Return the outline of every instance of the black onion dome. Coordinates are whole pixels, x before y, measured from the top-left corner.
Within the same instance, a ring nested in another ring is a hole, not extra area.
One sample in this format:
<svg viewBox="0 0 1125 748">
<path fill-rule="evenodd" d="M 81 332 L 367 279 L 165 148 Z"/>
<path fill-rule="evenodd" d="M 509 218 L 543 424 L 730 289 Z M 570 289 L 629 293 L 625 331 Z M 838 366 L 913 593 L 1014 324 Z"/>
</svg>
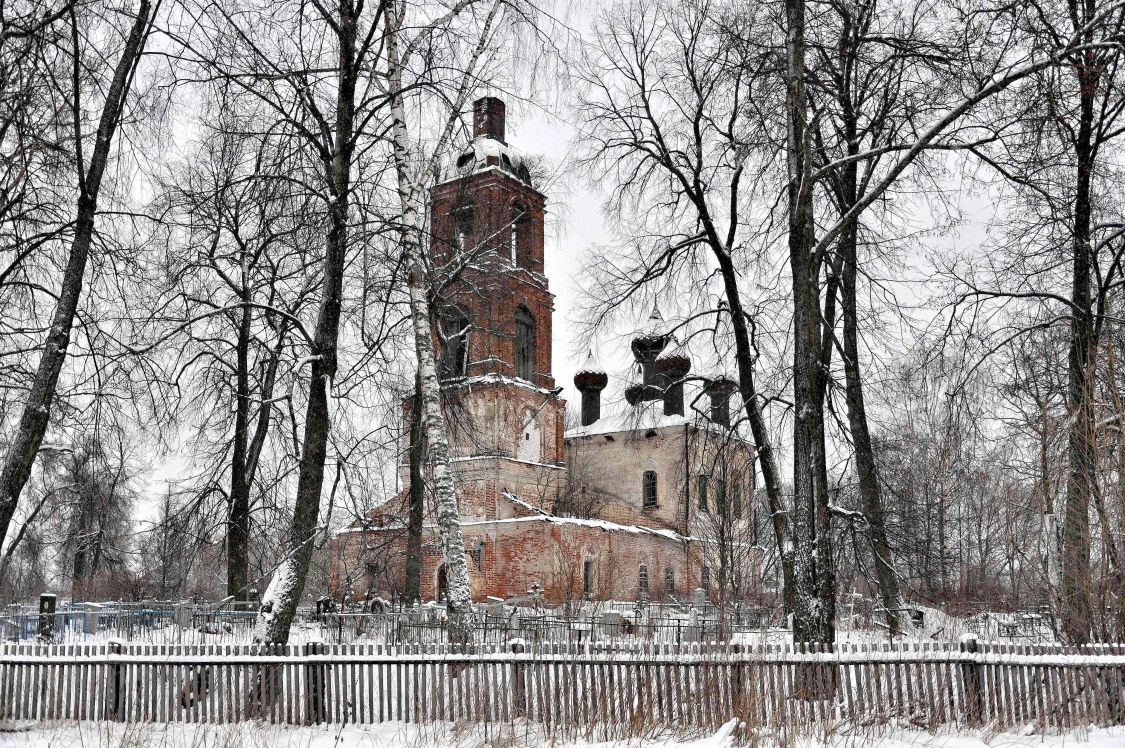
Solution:
<svg viewBox="0 0 1125 748">
<path fill-rule="evenodd" d="M 574 383 L 576 388 L 581 391 L 602 391 L 608 384 L 608 375 L 604 372 L 591 372 L 583 371 L 576 374 L 574 378 Z"/>
<path fill-rule="evenodd" d="M 638 403 L 660 399 L 663 395 L 663 390 L 653 385 L 638 383 L 627 387 L 624 392 L 625 398 L 629 405 L 634 406 Z"/>
<path fill-rule="evenodd" d="M 667 346 L 671 339 L 666 325 L 658 307 L 654 305 L 652 313 L 641 327 L 637 331 L 631 342 L 631 348 L 635 356 L 640 360 L 652 360 Z"/>
<path fill-rule="evenodd" d="M 732 394 L 737 389 L 737 385 L 733 380 L 722 374 L 709 378 L 706 387 L 708 393 L 720 396 Z"/>
<path fill-rule="evenodd" d="M 666 350 L 656 359 L 655 366 L 656 373 L 662 375 L 669 381 L 675 381 L 681 379 L 691 371 L 691 361 L 684 346 L 680 343 Z"/>
</svg>

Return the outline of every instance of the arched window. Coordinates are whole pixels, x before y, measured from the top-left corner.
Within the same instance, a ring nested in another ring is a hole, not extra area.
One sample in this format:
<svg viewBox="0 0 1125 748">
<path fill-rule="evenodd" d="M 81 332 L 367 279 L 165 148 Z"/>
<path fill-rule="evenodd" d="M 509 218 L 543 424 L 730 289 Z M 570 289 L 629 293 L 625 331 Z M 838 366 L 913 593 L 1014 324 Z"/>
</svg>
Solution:
<svg viewBox="0 0 1125 748">
<path fill-rule="evenodd" d="M 448 593 L 448 581 L 446 564 L 440 565 L 437 574 L 436 589 L 436 599 L 439 603 L 445 601 Z"/>
<path fill-rule="evenodd" d="M 516 311 L 515 366 L 516 377 L 530 381 L 534 372 L 535 346 L 535 318 L 527 307 L 520 305 Z"/>
<path fill-rule="evenodd" d="M 705 591 L 709 591 L 711 587 L 711 569 L 707 566 L 701 566 L 700 586 Z"/>
<path fill-rule="evenodd" d="M 666 567 L 665 572 L 665 592 L 670 595 L 675 593 L 675 577 L 673 567 Z"/>
<path fill-rule="evenodd" d="M 704 474 L 700 474 L 698 477 L 698 508 L 702 511 L 709 511 L 708 498 L 708 476 Z"/>
<path fill-rule="evenodd" d="M 644 564 L 640 564 L 638 572 L 638 585 L 641 592 L 647 593 L 649 589 L 649 583 L 647 566 Z"/>
<path fill-rule="evenodd" d="M 511 227 L 508 247 L 510 260 L 513 267 L 519 267 L 520 247 L 523 242 L 521 238 L 523 236 L 527 220 L 527 216 L 526 209 L 518 203 L 513 203 L 511 209 Z"/>
<path fill-rule="evenodd" d="M 474 223 L 474 209 L 472 204 L 463 204 L 454 209 L 454 225 L 453 248 L 455 252 L 463 252 L 469 249 Z"/>
<path fill-rule="evenodd" d="M 642 501 L 643 508 L 652 508 L 657 506 L 657 475 L 655 471 L 644 471 L 642 479 L 643 503 Z"/>
<path fill-rule="evenodd" d="M 468 348 L 468 335 L 469 321 L 464 314 L 455 311 L 441 315 L 439 323 L 439 330 L 441 338 L 440 345 L 441 355 L 439 365 L 439 378 L 448 379 L 461 377 L 466 375 Z"/>
<path fill-rule="evenodd" d="M 593 561 L 588 559 L 583 562 L 583 593 L 587 598 L 593 594 Z"/>
</svg>

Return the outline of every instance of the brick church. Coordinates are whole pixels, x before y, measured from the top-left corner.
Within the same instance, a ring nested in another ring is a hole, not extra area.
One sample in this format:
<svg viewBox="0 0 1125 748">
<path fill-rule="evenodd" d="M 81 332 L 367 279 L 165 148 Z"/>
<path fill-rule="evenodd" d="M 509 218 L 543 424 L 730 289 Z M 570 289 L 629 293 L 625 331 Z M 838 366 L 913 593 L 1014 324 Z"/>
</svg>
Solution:
<svg viewBox="0 0 1125 748">
<path fill-rule="evenodd" d="M 552 295 L 544 269 L 545 196 L 536 189 L 527 161 L 506 142 L 504 102 L 488 96 L 474 103 L 474 140 L 430 194 L 430 258 L 442 301 L 436 309 L 435 339 L 473 601 L 521 598 L 534 588 L 552 605 L 577 600 L 688 599 L 699 589 L 713 596 L 721 585 L 747 596 L 762 592 L 753 449 L 729 426 L 734 383 L 724 375 L 690 376 L 693 361 L 655 310 L 631 338 L 632 370 L 616 382 L 592 354 L 573 380 L 582 400 L 568 430 L 566 405 L 552 375 Z M 409 483 L 407 439 L 404 435 L 400 469 L 401 491 L 330 541 L 330 586 L 339 599 L 355 601 L 398 593 L 404 586 Z M 445 584 L 442 554 L 427 496 L 421 588 L 422 599 L 441 599 Z"/>
</svg>

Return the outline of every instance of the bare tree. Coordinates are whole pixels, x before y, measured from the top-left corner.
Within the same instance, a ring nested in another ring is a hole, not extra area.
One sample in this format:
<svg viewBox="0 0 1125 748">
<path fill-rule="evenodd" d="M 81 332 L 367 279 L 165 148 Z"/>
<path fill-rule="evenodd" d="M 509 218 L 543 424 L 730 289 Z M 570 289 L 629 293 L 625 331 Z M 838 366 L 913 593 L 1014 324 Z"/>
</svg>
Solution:
<svg viewBox="0 0 1125 748">
<path fill-rule="evenodd" d="M 150 0 L 142 0 L 122 40 L 111 23 L 101 24 L 98 17 L 80 13 L 73 7 L 65 7 L 69 30 L 71 68 L 69 75 L 60 78 L 56 95 L 61 97 L 70 113 L 76 193 L 73 232 L 47 338 L 40 343 L 40 354 L 18 425 L 8 443 L 8 447 L 0 473 L 0 535 L 7 533 L 49 423 L 51 411 L 83 289 L 85 271 L 94 241 L 99 196 L 118 126 L 123 117 L 136 72 L 152 27 L 154 8 Z M 111 73 L 102 66 L 102 54 L 94 54 L 98 62 L 88 66 L 87 49 L 103 49 L 106 44 L 122 45 Z M 89 108 L 87 96 L 96 100 L 103 85 L 105 92 L 100 104 L 97 129 L 92 133 L 83 128 Z"/>
</svg>

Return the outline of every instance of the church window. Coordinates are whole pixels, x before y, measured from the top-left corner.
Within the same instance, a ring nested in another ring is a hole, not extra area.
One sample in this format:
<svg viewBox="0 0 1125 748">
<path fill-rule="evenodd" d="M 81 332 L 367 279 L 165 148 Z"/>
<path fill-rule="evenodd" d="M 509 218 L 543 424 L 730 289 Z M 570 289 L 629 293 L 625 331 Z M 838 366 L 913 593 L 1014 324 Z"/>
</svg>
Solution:
<svg viewBox="0 0 1125 748">
<path fill-rule="evenodd" d="M 474 217 L 474 211 L 472 205 L 465 205 L 454 209 L 454 250 L 460 252 L 467 251 L 473 229 Z"/>
<path fill-rule="evenodd" d="M 714 494 L 716 507 L 720 514 L 725 514 L 727 506 L 726 501 L 727 501 L 726 484 L 725 480 L 720 479 L 716 479 L 714 483 Z"/>
<path fill-rule="evenodd" d="M 517 203 L 513 203 L 512 207 L 511 224 L 511 228 L 509 240 L 509 250 L 510 260 L 513 267 L 519 266 L 519 250 L 526 220 L 526 209 Z"/>
<path fill-rule="evenodd" d="M 670 595 L 675 593 L 675 579 L 674 570 L 670 567 L 666 567 L 665 572 L 665 592 Z"/>
<path fill-rule="evenodd" d="M 535 344 L 535 319 L 527 307 L 520 305 L 516 311 L 515 369 L 518 378 L 530 381 L 534 372 Z"/>
<path fill-rule="evenodd" d="M 468 333 L 469 321 L 463 314 L 455 313 L 442 316 L 439 325 L 441 339 L 440 344 L 441 355 L 439 365 L 439 375 L 441 379 L 449 379 L 465 376 L 467 364 L 468 344 Z"/>
<path fill-rule="evenodd" d="M 641 592 L 647 593 L 649 589 L 649 583 L 647 566 L 644 564 L 640 564 L 638 574 L 638 584 Z"/>
<path fill-rule="evenodd" d="M 655 471 L 645 471 L 642 478 L 643 504 L 643 508 L 651 508 L 657 506 L 657 475 Z"/>
<path fill-rule="evenodd" d="M 736 480 L 731 487 L 731 496 L 734 516 L 739 517 L 742 515 L 742 497 L 741 484 Z"/>
<path fill-rule="evenodd" d="M 583 594 L 588 597 L 593 594 L 593 561 L 588 559 L 583 562 Z"/>
<path fill-rule="evenodd" d="M 708 502 L 708 476 L 704 474 L 700 474 L 698 477 L 698 506 L 700 511 L 709 511 Z"/>
<path fill-rule="evenodd" d="M 705 591 L 709 591 L 711 587 L 711 569 L 707 566 L 701 566 L 700 583 L 701 588 Z"/>
</svg>

